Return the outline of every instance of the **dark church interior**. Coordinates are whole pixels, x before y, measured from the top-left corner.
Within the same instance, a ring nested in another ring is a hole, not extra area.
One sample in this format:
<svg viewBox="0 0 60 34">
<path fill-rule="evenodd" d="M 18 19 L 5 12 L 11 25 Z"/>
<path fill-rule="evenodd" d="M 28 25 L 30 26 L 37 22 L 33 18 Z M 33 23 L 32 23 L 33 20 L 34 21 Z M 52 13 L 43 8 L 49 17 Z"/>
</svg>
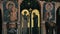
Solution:
<svg viewBox="0 0 60 34">
<path fill-rule="evenodd" d="M 0 0 L 0 34 L 60 34 L 60 0 Z"/>
</svg>

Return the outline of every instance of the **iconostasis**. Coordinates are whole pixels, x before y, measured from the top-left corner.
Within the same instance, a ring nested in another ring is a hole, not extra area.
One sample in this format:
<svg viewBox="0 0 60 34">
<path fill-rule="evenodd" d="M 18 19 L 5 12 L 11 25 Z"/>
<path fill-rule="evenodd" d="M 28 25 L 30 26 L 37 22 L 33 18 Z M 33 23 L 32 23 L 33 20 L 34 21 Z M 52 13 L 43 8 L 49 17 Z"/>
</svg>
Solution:
<svg viewBox="0 0 60 34">
<path fill-rule="evenodd" d="M 1 1 L 0 6 L 0 7 L 2 11 L 1 10 L 2 16 L 1 15 L 2 19 L 2 33 L 5 34 L 38 34 L 36 33 L 41 34 L 43 33 L 44 34 L 46 33 L 44 27 L 44 25 L 46 21 L 51 22 L 57 23 L 56 22 L 56 11 L 57 9 L 60 5 L 60 3 L 58 2 L 51 2 L 41 1 L 33 0 L 29 1 L 23 0 L 24 1 L 18 0 L 14 1 L 10 0 L 5 0 L 7 1 Z"/>
</svg>

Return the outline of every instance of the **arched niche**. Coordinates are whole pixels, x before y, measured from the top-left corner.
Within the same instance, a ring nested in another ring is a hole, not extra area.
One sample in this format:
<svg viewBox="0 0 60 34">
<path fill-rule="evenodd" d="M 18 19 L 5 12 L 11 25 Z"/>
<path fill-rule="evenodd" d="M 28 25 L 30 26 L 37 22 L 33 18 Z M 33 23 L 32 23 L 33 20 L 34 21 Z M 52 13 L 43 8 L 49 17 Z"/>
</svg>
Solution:
<svg viewBox="0 0 60 34">
<path fill-rule="evenodd" d="M 35 27 L 33 25 L 34 21 L 33 23 L 33 16 L 34 18 L 33 13 L 35 13 L 38 17 L 38 27 L 40 27 L 40 17 L 39 10 L 35 9 L 32 11 L 32 20 L 31 18 L 32 22 L 32 27 Z"/>
<path fill-rule="evenodd" d="M 26 9 L 27 11 L 28 9 L 29 16 L 28 14 L 29 18 L 28 29 L 28 31 L 29 29 L 28 34 L 34 34 L 32 33 L 33 27 L 32 23 L 33 25 L 32 20 L 33 22 L 32 18 L 33 20 L 32 15 L 34 14 L 32 14 L 35 10 L 36 8 L 37 10 L 36 9 L 37 13 L 39 12 L 39 14 L 38 18 L 39 18 L 38 22 L 40 22 L 38 26 L 39 32 L 39 34 L 40 34 L 40 29 L 41 17 L 41 9 L 40 2 L 34 0 L 28 1 L 30 0 L 25 1 L 27 0 L 23 0 L 21 4 L 20 5 L 20 20 L 21 22 L 20 23 L 22 24 L 23 21 L 21 19 L 23 18 L 21 16 L 23 15 L 22 12 L 22 11 Z M 21 28 L 20 30 L 22 31 Z M 21 25 L 21 26 L 22 26 L 23 25 Z"/>
</svg>

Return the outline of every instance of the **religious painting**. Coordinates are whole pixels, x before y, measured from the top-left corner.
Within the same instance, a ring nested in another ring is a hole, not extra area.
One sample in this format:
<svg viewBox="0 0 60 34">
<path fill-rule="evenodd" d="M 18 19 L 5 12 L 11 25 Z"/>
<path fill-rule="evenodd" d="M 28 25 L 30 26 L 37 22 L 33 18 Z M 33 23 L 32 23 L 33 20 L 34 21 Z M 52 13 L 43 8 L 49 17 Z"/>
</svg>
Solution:
<svg viewBox="0 0 60 34">
<path fill-rule="evenodd" d="M 31 22 L 32 26 L 31 25 L 32 30 L 31 28 L 32 32 L 32 34 L 40 34 L 40 14 L 38 9 L 34 9 L 33 11 L 32 9 L 32 13 L 31 16 L 32 14 L 31 18 Z"/>
<path fill-rule="evenodd" d="M 45 4 L 44 2 L 43 9 L 43 19 L 45 22 L 45 26 L 46 34 L 54 34 L 55 31 L 56 33 L 56 27 L 55 23 L 56 25 L 55 16 L 55 3 L 53 2 L 46 2 Z M 48 32 L 48 30 L 49 30 L 49 31 Z M 53 33 L 53 31 L 54 31 L 54 32 Z"/>
<path fill-rule="evenodd" d="M 4 33 L 5 34 L 17 34 L 17 26 L 16 25 L 18 24 L 16 24 L 18 21 L 18 3 L 13 1 L 4 1 L 3 4 L 3 24 L 6 23 L 5 26 L 5 28 L 6 29 L 2 28 L 4 29 L 3 31 Z M 4 30 L 7 30 L 5 32 Z"/>
<path fill-rule="evenodd" d="M 29 25 L 29 13 L 27 9 L 23 9 L 20 16 L 21 16 L 21 31 L 22 33 L 20 34 L 27 34 L 29 26 L 28 23 Z"/>
<path fill-rule="evenodd" d="M 55 21 L 55 3 L 50 2 L 46 2 L 45 4 L 44 2 L 43 9 L 43 20 L 54 21 Z"/>
<path fill-rule="evenodd" d="M 12 1 L 5 1 L 3 4 L 3 21 L 8 23 L 9 22 L 17 22 L 18 20 L 18 11 L 17 10 L 18 6 L 17 2 L 15 3 Z"/>
</svg>

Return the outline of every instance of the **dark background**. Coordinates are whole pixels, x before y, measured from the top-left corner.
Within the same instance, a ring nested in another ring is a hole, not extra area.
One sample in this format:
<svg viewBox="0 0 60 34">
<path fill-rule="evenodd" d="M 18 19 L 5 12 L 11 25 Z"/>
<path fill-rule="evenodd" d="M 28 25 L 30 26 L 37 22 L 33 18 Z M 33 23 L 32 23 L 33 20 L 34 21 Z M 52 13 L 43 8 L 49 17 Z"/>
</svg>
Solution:
<svg viewBox="0 0 60 34">
<path fill-rule="evenodd" d="M 0 34 L 2 34 L 2 19 L 1 8 L 0 11 Z M 50 2 L 51 1 L 60 2 L 60 0 L 39 0 L 41 1 L 45 1 Z M 4 0 L 0 0 L 0 2 L 2 1 L 6 1 Z M 11 0 L 11 1 L 12 1 L 13 0 Z"/>
<path fill-rule="evenodd" d="M 0 11 L 0 34 L 2 34 L 2 19 L 1 8 Z"/>
</svg>

